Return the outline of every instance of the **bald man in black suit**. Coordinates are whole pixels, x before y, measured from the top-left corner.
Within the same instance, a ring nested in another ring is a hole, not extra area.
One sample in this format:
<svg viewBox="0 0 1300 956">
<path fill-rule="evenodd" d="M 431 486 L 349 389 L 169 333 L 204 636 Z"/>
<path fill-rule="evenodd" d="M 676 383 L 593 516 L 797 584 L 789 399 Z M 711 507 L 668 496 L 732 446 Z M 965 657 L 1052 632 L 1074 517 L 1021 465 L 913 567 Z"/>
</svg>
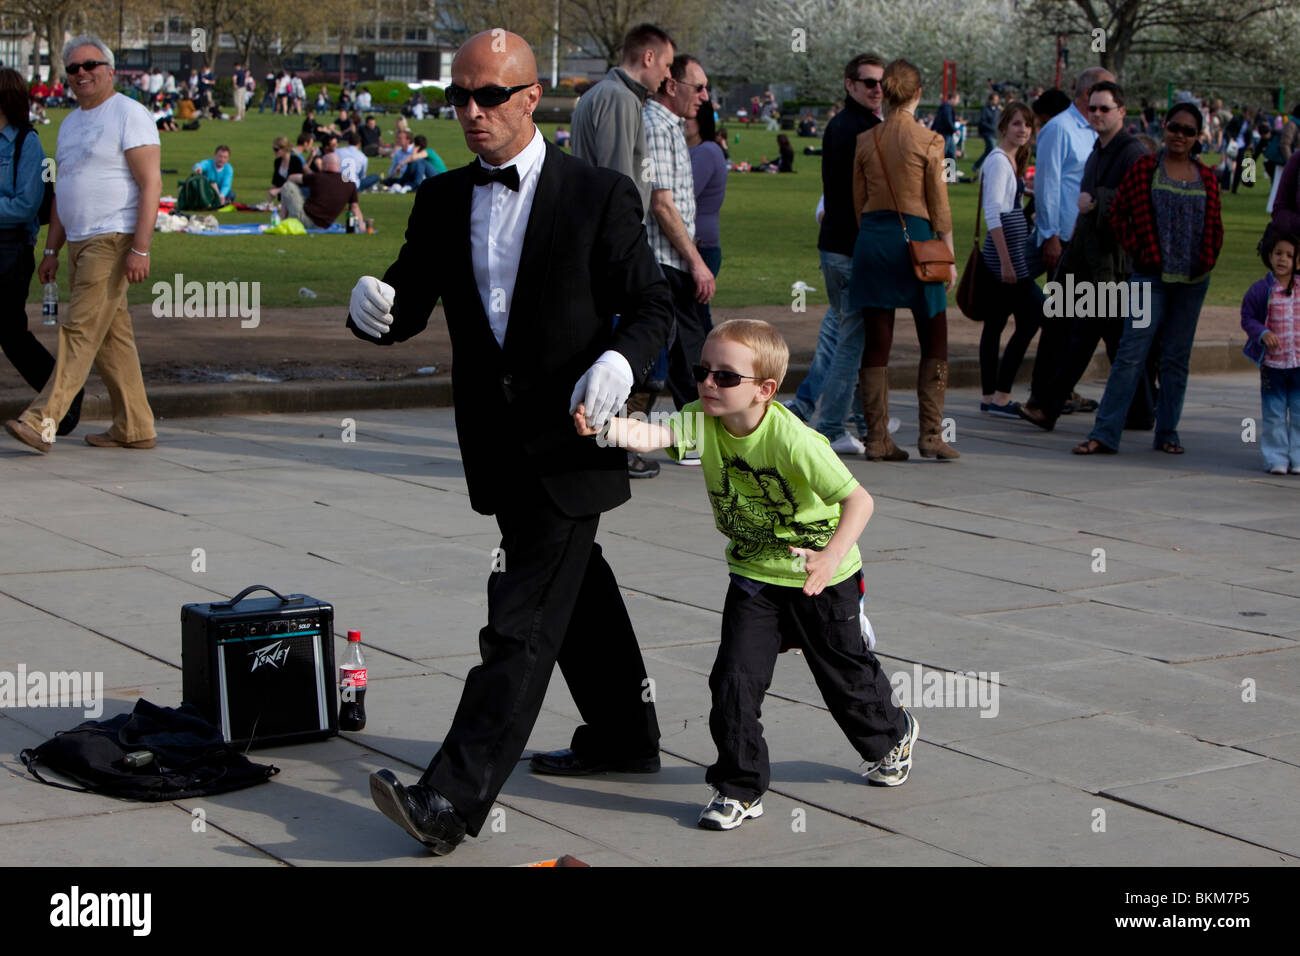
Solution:
<svg viewBox="0 0 1300 956">
<path fill-rule="evenodd" d="M 534 771 L 563 774 L 658 771 L 658 727 L 639 647 L 615 580 L 594 539 L 600 514 L 630 499 L 625 452 L 578 436 L 571 417 L 580 402 L 601 422 L 624 403 L 634 382 L 648 374 L 667 337 L 672 317 L 671 294 L 645 239 L 639 195 L 631 179 L 567 155 L 545 141 L 531 119 L 541 95 L 533 54 L 521 37 L 497 29 L 474 36 L 456 53 L 448 95 L 477 161 L 423 183 L 416 197 L 400 255 L 381 280 L 364 276 L 354 289 L 348 325 L 359 336 L 387 344 L 404 341 L 424 329 L 437 299 L 442 299 L 453 346 L 453 389 L 456 424 L 472 508 L 497 517 L 506 566 L 488 579 L 489 615 L 479 639 L 483 662 L 470 672 L 451 728 L 418 784 L 404 787 L 387 769 L 371 775 L 371 796 L 386 815 L 436 854 L 450 853 L 468 832 L 477 836 L 499 791 L 517 764 L 540 709 L 553 667 L 558 662 L 583 720 L 568 749 L 533 757 Z"/>
</svg>

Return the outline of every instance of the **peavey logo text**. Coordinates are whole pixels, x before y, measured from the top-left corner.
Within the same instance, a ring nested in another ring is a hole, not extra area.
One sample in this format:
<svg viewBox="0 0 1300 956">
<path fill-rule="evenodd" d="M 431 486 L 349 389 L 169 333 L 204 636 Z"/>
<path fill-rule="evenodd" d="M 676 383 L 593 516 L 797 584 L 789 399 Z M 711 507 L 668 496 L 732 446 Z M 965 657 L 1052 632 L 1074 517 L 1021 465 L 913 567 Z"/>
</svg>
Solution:
<svg viewBox="0 0 1300 956">
<path fill-rule="evenodd" d="M 56 893 L 51 898 L 50 926 L 57 927 L 129 927 L 137 937 L 151 935 L 151 893 L 81 893 L 78 886 L 73 885 L 68 893 Z"/>
<path fill-rule="evenodd" d="M 250 668 L 250 673 L 256 670 L 263 664 L 268 664 L 278 669 L 288 658 L 290 651 L 290 647 L 282 646 L 285 642 L 279 641 L 272 645 L 267 645 L 250 652 L 253 662 Z"/>
</svg>

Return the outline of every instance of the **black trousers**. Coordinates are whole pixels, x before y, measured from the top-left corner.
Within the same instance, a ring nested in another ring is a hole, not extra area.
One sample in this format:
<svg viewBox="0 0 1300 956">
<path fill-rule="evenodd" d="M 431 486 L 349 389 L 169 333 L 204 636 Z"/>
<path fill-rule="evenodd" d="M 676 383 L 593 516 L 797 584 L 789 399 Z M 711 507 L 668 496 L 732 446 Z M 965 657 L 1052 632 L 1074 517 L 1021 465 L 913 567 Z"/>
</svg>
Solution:
<svg viewBox="0 0 1300 956">
<path fill-rule="evenodd" d="M 1043 322 L 1041 299 L 1033 289 L 1034 279 L 1022 279 L 1013 284 L 1002 283 L 985 264 L 981 256 L 975 265 L 975 300 L 977 314 L 983 323 L 979 351 L 982 393 L 988 395 L 998 392 L 1011 392 L 1016 376 L 1028 347 Z M 999 363 L 1001 337 L 1008 317 L 1015 314 L 1015 328 Z"/>
<path fill-rule="evenodd" d="M 1077 319 L 1073 320 L 1068 346 L 1061 358 L 1056 376 L 1045 388 L 1043 410 L 1053 418 L 1057 417 L 1090 363 L 1098 343 L 1104 341 L 1107 355 L 1113 364 L 1126 320 L 1122 318 L 1092 319 Z M 1158 388 L 1159 350 L 1153 347 L 1147 361 L 1145 371 L 1136 390 L 1127 415 L 1127 426 L 1149 427 L 1154 420 Z"/>
<path fill-rule="evenodd" d="M 829 711 L 863 760 L 878 762 L 902 739 L 907 725 L 901 709 L 893 705 L 889 681 L 875 656 L 867 649 L 859 625 L 859 590 L 854 576 L 810 598 L 799 588 L 767 584 L 754 596 L 732 581 L 725 601 L 720 648 L 709 681 L 712 697 L 709 727 L 720 756 L 706 772 L 706 781 L 724 796 L 748 802 L 761 796 L 770 784 L 769 756 L 760 721 L 762 700 L 770 684 L 782 641 L 800 647 Z"/>
<path fill-rule="evenodd" d="M 29 386 L 38 392 L 43 388 L 55 366 L 55 360 L 29 329 L 25 309 L 30 283 L 35 270 L 33 247 L 25 241 L 0 240 L 0 345 L 5 355 Z"/>
<path fill-rule="evenodd" d="M 450 730 L 419 783 L 441 791 L 466 821 L 469 834 L 477 835 L 505 781 L 515 769 L 539 713 L 554 666 L 558 663 L 583 720 L 570 745 L 574 751 L 593 758 L 653 756 L 658 753 L 659 731 L 640 650 L 613 574 L 594 539 L 599 515 L 573 519 L 560 513 L 539 485 L 525 490 L 508 510 L 497 513 L 505 570 L 492 573 L 488 583 L 489 620 L 478 636 L 482 662 L 470 671 Z"/>
<path fill-rule="evenodd" d="M 25 308 L 31 280 L 35 270 L 33 247 L 24 240 L 0 239 L 0 349 L 28 385 L 37 393 L 41 392 L 55 367 L 55 359 L 29 329 Z M 77 396 L 58 429 L 58 435 L 67 435 L 77 426 L 84 388 Z"/>
<path fill-rule="evenodd" d="M 661 268 L 670 285 L 675 311 L 675 337 L 668 349 L 668 366 L 667 383 L 677 410 L 699 398 L 698 388 L 691 371 L 692 367 L 700 362 L 701 350 L 708 332 L 702 305 L 695 300 L 696 286 L 690 273 L 660 264 Z"/>
</svg>

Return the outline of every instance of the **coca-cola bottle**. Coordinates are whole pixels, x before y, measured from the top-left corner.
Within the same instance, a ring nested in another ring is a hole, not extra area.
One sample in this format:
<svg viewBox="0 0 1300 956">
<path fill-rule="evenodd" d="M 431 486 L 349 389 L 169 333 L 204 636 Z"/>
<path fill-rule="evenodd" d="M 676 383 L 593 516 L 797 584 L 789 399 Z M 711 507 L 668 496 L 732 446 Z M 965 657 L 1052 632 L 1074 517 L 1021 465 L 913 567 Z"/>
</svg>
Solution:
<svg viewBox="0 0 1300 956">
<path fill-rule="evenodd" d="M 364 729 L 366 722 L 364 703 L 367 679 L 367 672 L 362 655 L 359 630 L 350 630 L 347 635 L 348 645 L 347 655 L 339 666 L 340 709 L 338 721 L 339 730 L 358 731 Z"/>
</svg>

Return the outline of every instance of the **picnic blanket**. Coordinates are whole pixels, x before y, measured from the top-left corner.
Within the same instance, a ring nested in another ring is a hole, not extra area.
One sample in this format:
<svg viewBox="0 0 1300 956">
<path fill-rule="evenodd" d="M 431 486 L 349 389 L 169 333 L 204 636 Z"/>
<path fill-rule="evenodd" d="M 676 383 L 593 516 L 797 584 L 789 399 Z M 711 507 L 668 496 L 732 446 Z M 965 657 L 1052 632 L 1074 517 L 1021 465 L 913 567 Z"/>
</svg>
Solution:
<svg viewBox="0 0 1300 956">
<path fill-rule="evenodd" d="M 260 234 L 268 231 L 269 225 L 265 223 L 245 223 L 241 224 L 225 224 L 219 225 L 214 229 L 190 234 L 207 236 L 214 235 L 224 236 L 235 235 Z M 306 234 L 337 234 L 345 232 L 345 228 L 337 222 L 332 224 L 327 228 L 321 228 L 313 226 L 306 229 Z"/>
</svg>

